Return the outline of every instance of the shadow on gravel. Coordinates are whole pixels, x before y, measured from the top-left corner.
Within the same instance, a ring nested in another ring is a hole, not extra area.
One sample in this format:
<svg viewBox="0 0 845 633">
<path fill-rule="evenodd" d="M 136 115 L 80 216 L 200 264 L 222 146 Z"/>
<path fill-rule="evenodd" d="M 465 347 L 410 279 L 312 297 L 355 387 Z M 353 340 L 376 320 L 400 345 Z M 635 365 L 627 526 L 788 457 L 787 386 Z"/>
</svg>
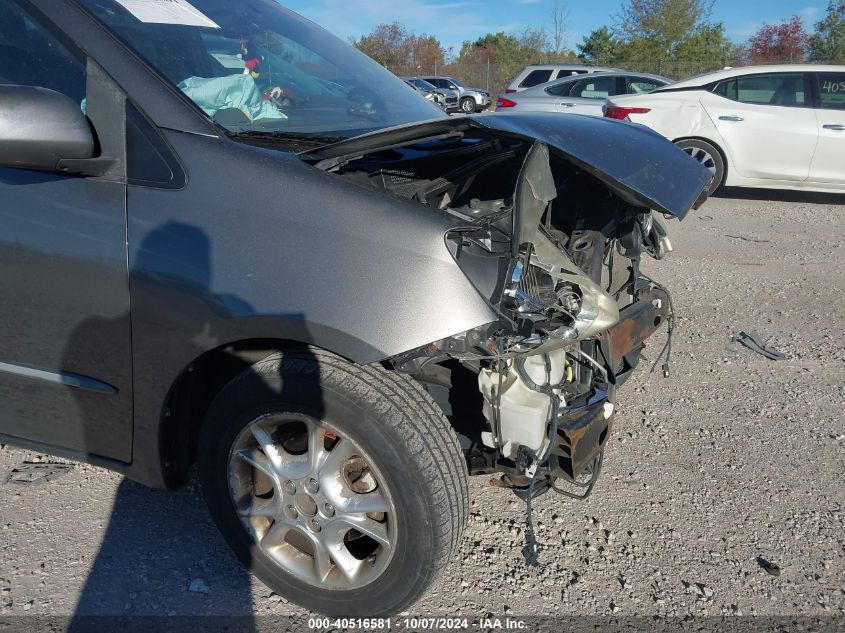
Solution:
<svg viewBox="0 0 845 633">
<path fill-rule="evenodd" d="M 729 187 L 725 187 L 714 193 L 712 197 L 727 199 L 752 200 L 817 204 L 838 205 L 845 205 L 845 194 L 811 192 L 807 191 L 778 190 L 774 189 L 760 189 Z"/>
<path fill-rule="evenodd" d="M 87 615 L 134 618 L 138 616 L 199 616 L 212 615 L 243 616 L 245 621 L 253 615 L 250 576 L 224 542 L 210 518 L 198 486 L 194 484 L 175 492 L 150 489 L 125 479 L 118 488 L 109 524 L 78 601 L 70 631 L 83 630 Z"/>
</svg>

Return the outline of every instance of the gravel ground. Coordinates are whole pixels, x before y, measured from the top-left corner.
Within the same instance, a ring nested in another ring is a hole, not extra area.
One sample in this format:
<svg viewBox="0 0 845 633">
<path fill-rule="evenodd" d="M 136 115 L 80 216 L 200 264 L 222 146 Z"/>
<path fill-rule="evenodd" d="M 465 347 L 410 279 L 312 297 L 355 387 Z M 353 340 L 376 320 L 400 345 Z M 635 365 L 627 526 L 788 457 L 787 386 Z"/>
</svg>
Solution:
<svg viewBox="0 0 845 633">
<path fill-rule="evenodd" d="M 676 252 L 666 262 L 648 263 L 646 271 L 672 289 L 679 320 L 670 379 L 641 370 L 621 392 L 616 425 L 606 456 L 603 475 L 590 499 L 582 503 L 548 495 L 537 500 L 535 520 L 543 549 L 540 568 L 526 568 L 522 560 L 524 505 L 483 477 L 471 481 L 472 507 L 461 553 L 413 612 L 427 615 L 540 614 L 701 615 L 737 614 L 839 616 L 845 614 L 845 348 L 842 338 L 845 327 L 845 196 L 732 191 L 711 200 L 680 225 L 673 223 Z M 39 487 L 0 485 L 0 615 L 281 614 L 300 612 L 243 572 L 212 526 L 194 485 L 174 493 L 148 490 L 107 471 L 79 464 L 67 475 Z M 788 357 L 776 363 L 730 342 L 731 335 L 754 329 Z M 6 447 L 0 450 L 0 482 L 15 464 L 39 455 Z M 763 571 L 758 557 L 777 563 L 783 571 L 777 578 Z M 663 343 L 660 335 L 645 355 L 652 357 Z"/>
</svg>

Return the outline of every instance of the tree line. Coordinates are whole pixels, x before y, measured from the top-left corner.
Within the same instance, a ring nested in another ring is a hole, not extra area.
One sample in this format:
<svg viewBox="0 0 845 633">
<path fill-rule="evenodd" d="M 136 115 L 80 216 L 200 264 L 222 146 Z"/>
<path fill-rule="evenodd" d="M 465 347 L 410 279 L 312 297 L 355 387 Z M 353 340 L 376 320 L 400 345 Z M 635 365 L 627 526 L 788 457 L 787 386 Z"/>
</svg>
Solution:
<svg viewBox="0 0 845 633">
<path fill-rule="evenodd" d="M 611 24 L 596 28 L 572 48 L 568 46 L 566 28 L 568 11 L 564 0 L 554 0 L 545 25 L 527 27 L 516 33 L 487 33 L 476 39 L 464 41 L 460 50 L 446 49 L 434 34 L 417 34 L 398 23 L 380 24 L 370 33 L 352 41 L 354 45 L 375 60 L 391 69 L 424 69 L 425 74 L 450 65 L 496 65 L 510 68 L 531 63 L 580 62 L 598 65 L 619 65 L 649 61 L 670 60 L 674 62 L 709 63 L 719 65 L 758 64 L 801 61 L 845 63 L 845 0 L 830 0 L 824 16 L 808 29 L 797 15 L 776 24 L 765 24 L 745 42 L 736 43 L 727 36 L 724 24 L 712 19 L 712 0 L 625 0 Z"/>
</svg>

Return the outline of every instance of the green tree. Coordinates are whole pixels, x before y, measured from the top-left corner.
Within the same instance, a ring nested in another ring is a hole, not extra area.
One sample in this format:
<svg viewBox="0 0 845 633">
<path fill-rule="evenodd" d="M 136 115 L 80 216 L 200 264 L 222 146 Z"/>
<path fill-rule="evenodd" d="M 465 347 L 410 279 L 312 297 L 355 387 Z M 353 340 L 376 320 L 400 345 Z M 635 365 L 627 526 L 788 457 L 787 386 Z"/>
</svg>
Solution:
<svg viewBox="0 0 845 633">
<path fill-rule="evenodd" d="M 721 23 L 703 25 L 695 34 L 678 44 L 675 51 L 675 57 L 676 61 L 697 62 L 719 61 L 722 65 L 726 65 L 738 56 L 738 47 L 725 35 L 725 26 Z"/>
<path fill-rule="evenodd" d="M 665 59 L 674 57 L 680 48 L 691 39 L 703 34 L 707 28 L 714 26 L 709 22 L 712 9 L 712 0 L 627 0 L 616 20 L 616 31 L 627 44 L 640 43 L 636 46 L 638 52 Z M 712 37 L 712 33 L 704 38 Z"/>
<path fill-rule="evenodd" d="M 464 41 L 458 57 L 460 62 L 477 63 L 490 59 L 491 63 L 508 63 L 514 61 L 520 54 L 521 46 L 516 36 L 502 32 L 488 33 L 474 41 Z"/>
<path fill-rule="evenodd" d="M 831 0 L 828 6 L 825 18 L 815 24 L 815 31 L 809 38 L 808 46 L 810 61 L 845 62 L 845 0 L 841 0 L 837 3 Z"/>
<path fill-rule="evenodd" d="M 578 58 L 586 63 L 598 65 L 606 65 L 615 63 L 620 59 L 622 52 L 622 42 L 614 36 L 610 29 L 606 26 L 602 26 L 583 38 L 582 42 L 576 45 L 578 52 Z"/>
</svg>

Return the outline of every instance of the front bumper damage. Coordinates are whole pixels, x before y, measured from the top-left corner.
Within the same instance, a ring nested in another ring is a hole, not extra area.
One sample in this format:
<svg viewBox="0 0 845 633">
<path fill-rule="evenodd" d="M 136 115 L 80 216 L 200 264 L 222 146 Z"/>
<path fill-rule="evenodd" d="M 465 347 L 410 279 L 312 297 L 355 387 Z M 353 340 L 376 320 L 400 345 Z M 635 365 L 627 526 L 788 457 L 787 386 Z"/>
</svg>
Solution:
<svg viewBox="0 0 845 633">
<path fill-rule="evenodd" d="M 551 474 L 556 477 L 573 480 L 589 466 L 603 450 L 612 432 L 615 392 L 630 376 L 639 361 L 638 353 L 660 325 L 671 317 L 667 292 L 661 289 L 653 288 L 641 294 L 640 300 L 620 311 L 620 319 L 618 323 L 604 332 L 600 338 L 601 352 L 612 371 L 609 375 L 612 379 L 608 391 L 598 391 L 583 405 L 564 408 L 560 413 L 558 424 L 559 437 L 552 451 Z"/>
<path fill-rule="evenodd" d="M 471 473 L 503 473 L 506 485 L 523 490 L 541 477 L 548 488 L 560 482 L 589 493 L 601 466 L 601 458 L 612 429 L 616 391 L 636 368 L 644 341 L 665 322 L 673 323 L 668 291 L 639 273 L 642 254 L 661 258 L 672 249 L 660 214 L 680 218 L 702 202 L 711 174 L 661 137 L 641 127 L 599 119 L 540 115 L 498 115 L 437 121 L 387 130 L 320 150 L 316 167 L 414 201 L 454 219 L 454 228 L 445 232 L 445 247 L 499 319 L 389 358 L 390 365 L 419 379 L 439 401 L 461 436 Z"/>
</svg>

